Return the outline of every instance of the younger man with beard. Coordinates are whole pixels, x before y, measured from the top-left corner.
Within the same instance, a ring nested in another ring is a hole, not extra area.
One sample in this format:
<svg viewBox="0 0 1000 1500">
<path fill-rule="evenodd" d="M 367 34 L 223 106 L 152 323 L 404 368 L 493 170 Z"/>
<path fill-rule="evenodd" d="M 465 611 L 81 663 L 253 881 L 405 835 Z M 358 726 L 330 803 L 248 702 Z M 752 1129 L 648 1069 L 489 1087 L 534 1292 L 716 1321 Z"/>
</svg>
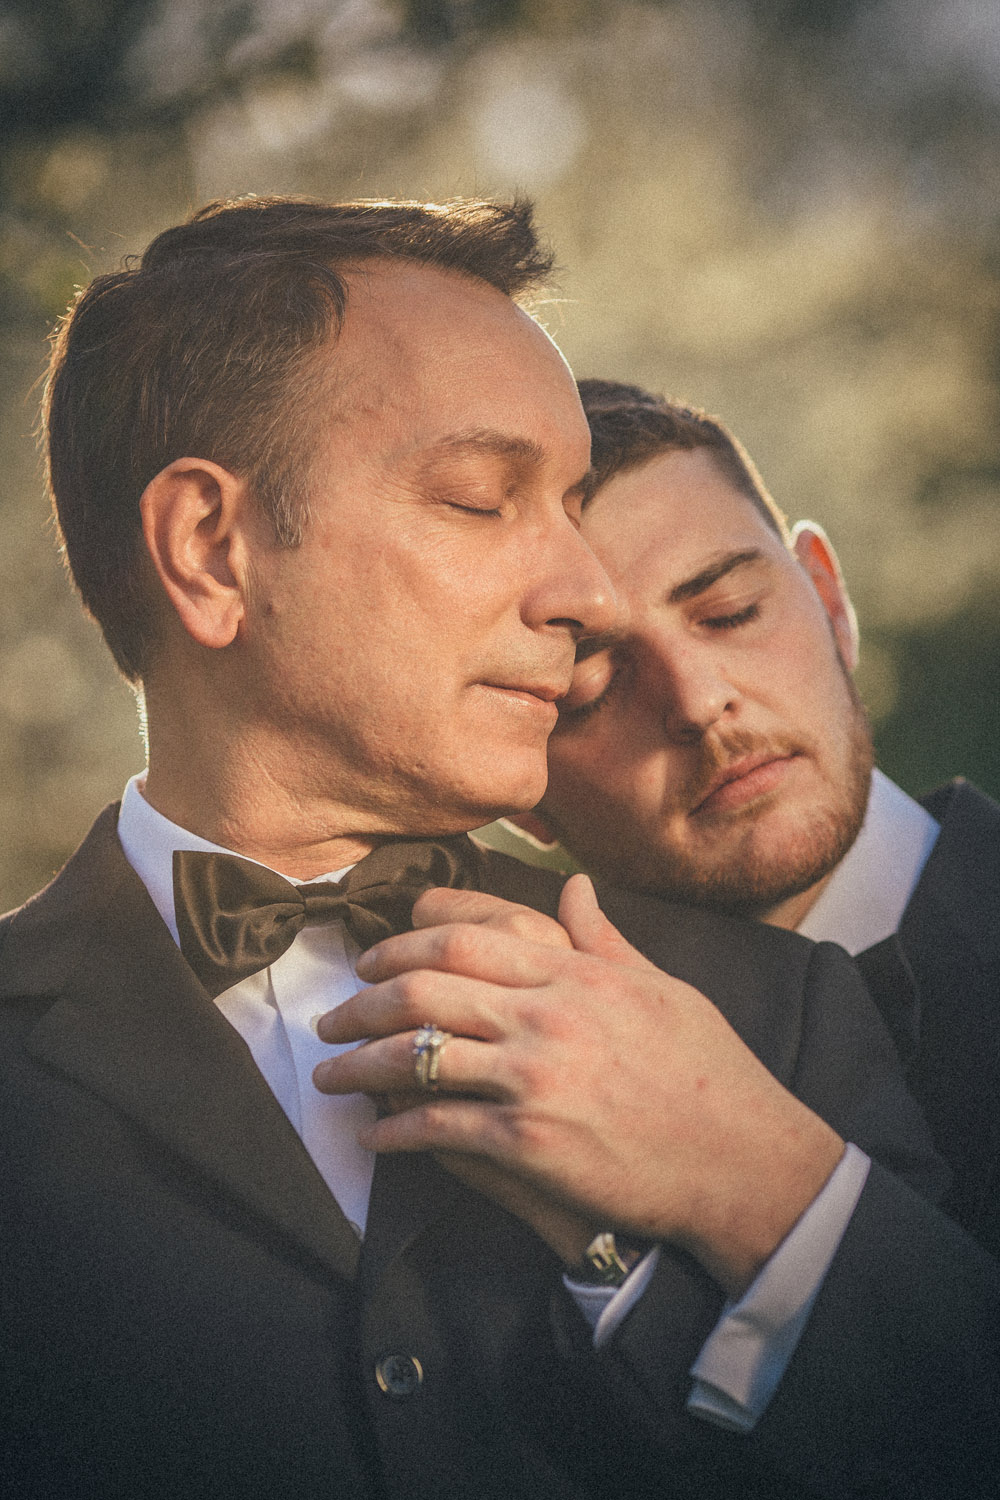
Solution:
<svg viewBox="0 0 1000 1500">
<path fill-rule="evenodd" d="M 579 385 L 592 430 L 595 475 L 582 526 L 625 601 L 628 621 L 621 638 L 585 643 L 549 749 L 550 780 L 540 813 L 562 842 L 588 869 L 626 887 L 761 920 L 842 945 L 858 957 L 955 1179 L 949 1206 L 958 1219 L 995 1252 L 1000 1246 L 1000 1121 L 994 1108 L 1000 1069 L 1000 807 L 961 780 L 916 803 L 875 769 L 869 724 L 851 678 L 859 650 L 856 621 L 833 550 L 820 528 L 806 522 L 789 531 L 749 457 L 718 421 L 628 385 L 586 379 Z"/>
</svg>

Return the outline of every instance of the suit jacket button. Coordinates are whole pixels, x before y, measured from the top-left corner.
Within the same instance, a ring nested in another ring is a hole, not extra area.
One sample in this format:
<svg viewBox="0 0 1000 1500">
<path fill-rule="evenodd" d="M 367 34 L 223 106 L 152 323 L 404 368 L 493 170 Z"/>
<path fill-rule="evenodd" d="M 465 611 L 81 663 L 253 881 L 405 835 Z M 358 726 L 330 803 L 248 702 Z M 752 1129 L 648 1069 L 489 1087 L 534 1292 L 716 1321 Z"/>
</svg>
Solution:
<svg viewBox="0 0 1000 1500">
<path fill-rule="evenodd" d="M 419 1360 L 413 1356 L 395 1353 L 383 1356 L 375 1364 L 375 1374 L 378 1385 L 382 1392 L 393 1398 L 405 1398 L 416 1392 L 423 1382 L 423 1371 Z"/>
</svg>

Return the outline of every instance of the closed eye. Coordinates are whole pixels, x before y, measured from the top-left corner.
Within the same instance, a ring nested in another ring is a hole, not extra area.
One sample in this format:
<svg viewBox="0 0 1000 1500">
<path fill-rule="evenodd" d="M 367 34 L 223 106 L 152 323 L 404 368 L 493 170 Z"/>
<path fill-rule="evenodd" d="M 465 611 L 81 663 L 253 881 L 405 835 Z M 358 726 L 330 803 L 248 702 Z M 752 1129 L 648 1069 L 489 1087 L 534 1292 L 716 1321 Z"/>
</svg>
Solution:
<svg viewBox="0 0 1000 1500">
<path fill-rule="evenodd" d="M 604 649 L 591 656 L 578 659 L 570 687 L 565 697 L 558 702 L 559 720 L 555 728 L 575 726 L 596 712 L 608 699 L 619 677 L 621 669 L 618 653 Z"/>
<path fill-rule="evenodd" d="M 736 612 L 726 615 L 714 616 L 703 619 L 701 623 L 711 630 L 722 631 L 734 629 L 751 622 L 760 616 L 760 605 L 755 602 Z"/>
<path fill-rule="evenodd" d="M 553 732 L 558 733 L 561 728 L 567 728 L 576 727 L 598 711 L 608 699 L 614 685 L 614 678 L 596 698 L 576 706 L 564 706 L 560 703 L 558 707 L 558 719 Z"/>
<path fill-rule="evenodd" d="M 484 507 L 451 500 L 443 502 L 448 508 L 465 513 L 491 517 L 499 517 L 502 513 L 500 507 Z"/>
</svg>

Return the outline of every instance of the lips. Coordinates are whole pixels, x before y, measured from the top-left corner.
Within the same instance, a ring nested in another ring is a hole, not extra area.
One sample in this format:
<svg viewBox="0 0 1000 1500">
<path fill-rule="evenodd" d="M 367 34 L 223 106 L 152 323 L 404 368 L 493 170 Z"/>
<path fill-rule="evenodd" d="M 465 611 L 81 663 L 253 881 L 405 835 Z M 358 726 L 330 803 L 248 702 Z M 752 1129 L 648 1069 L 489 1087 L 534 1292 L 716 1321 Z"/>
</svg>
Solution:
<svg viewBox="0 0 1000 1500">
<path fill-rule="evenodd" d="M 535 697 L 547 702 L 553 702 L 567 691 L 564 685 L 555 686 L 544 684 L 506 684 L 501 686 L 504 691 Z"/>
<path fill-rule="evenodd" d="M 719 770 L 708 784 L 700 799 L 692 809 L 692 815 L 732 810 L 776 790 L 798 756 L 798 752 L 776 752 L 772 750 L 763 750 L 734 761 Z"/>
<path fill-rule="evenodd" d="M 523 682 L 514 683 L 484 682 L 480 685 L 490 691 L 501 694 L 509 701 L 522 704 L 530 708 L 543 708 L 554 721 L 557 715 L 555 701 L 566 693 L 566 682 L 557 683 Z"/>
</svg>

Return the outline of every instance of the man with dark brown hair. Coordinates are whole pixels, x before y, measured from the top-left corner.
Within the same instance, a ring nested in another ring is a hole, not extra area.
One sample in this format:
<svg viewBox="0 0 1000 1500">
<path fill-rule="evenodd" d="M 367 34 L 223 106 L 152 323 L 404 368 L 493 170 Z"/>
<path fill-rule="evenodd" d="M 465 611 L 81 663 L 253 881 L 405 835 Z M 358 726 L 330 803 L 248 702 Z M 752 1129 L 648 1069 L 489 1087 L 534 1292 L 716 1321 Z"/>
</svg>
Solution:
<svg viewBox="0 0 1000 1500">
<path fill-rule="evenodd" d="M 840 944 L 856 955 L 908 1067 L 908 1076 L 955 1175 L 948 1206 L 993 1254 L 1000 1252 L 1000 1138 L 993 1104 L 1000 1075 L 1000 1035 L 996 1007 L 1000 962 L 1000 808 L 964 780 L 938 789 L 918 804 L 873 766 L 872 731 L 851 677 L 858 655 L 857 623 L 833 548 L 814 522 L 788 526 L 742 447 L 718 420 L 630 385 L 589 379 L 579 385 L 593 435 L 593 468 L 583 528 L 623 595 L 629 624 L 607 651 L 583 644 L 578 671 L 550 746 L 550 781 L 543 807 L 551 826 L 587 867 L 622 886 L 755 918 Z"/>
<path fill-rule="evenodd" d="M 525 207 L 318 204 L 271 200 L 213 206 L 155 241 L 138 264 L 85 290 L 56 343 L 47 404 L 52 488 L 71 570 L 120 665 L 144 692 L 150 762 L 49 888 L 3 922 L 0 956 L 3 1070 L 6 1483 L 17 1496 L 548 1497 L 602 1494 L 626 1472 L 634 1495 L 843 1493 L 884 1491 L 882 1475 L 927 1470 L 936 1495 L 981 1422 L 995 1371 L 976 1340 L 952 1361 L 945 1441 L 926 1444 L 924 1366 L 867 1435 L 868 1411 L 829 1383 L 826 1301 L 834 1330 L 852 1271 L 848 1236 L 823 1284 L 773 1307 L 788 1237 L 822 1234 L 833 1179 L 865 1216 L 925 1238 L 963 1280 L 926 1312 L 926 1345 L 996 1296 L 992 1269 L 915 1189 L 936 1194 L 939 1170 L 876 1017 L 843 955 L 792 936 L 611 895 L 603 918 L 586 879 L 563 883 L 477 849 L 463 831 L 542 794 L 546 741 L 580 641 L 615 627 L 615 600 L 578 527 L 590 442 L 571 376 L 548 338 L 517 304 L 543 268 Z M 763 1301 L 785 1381 L 777 1412 L 745 1441 L 701 1418 L 754 1415 L 775 1363 L 730 1361 L 756 1389 L 719 1390 L 703 1349 L 690 1412 L 688 1369 L 704 1343 L 736 1343 Z M 846 1430 L 819 1479 L 806 1436 L 820 1419 Z M 899 1357 L 887 1347 L 874 1374 L 900 1384 Z"/>
<path fill-rule="evenodd" d="M 811 891 L 847 851 L 861 826 L 872 763 L 871 733 L 844 662 L 853 660 L 855 623 L 829 543 L 812 527 L 794 543 L 815 579 L 799 564 L 787 526 L 747 455 L 718 420 L 628 386 L 593 380 L 580 383 L 593 431 L 593 477 L 589 485 L 586 523 L 628 597 L 629 638 L 583 646 L 573 689 L 562 707 L 545 810 L 588 867 L 635 888 L 744 915 L 797 916 L 775 907 Z M 730 707 L 726 668 L 730 657 L 758 665 L 760 707 L 749 690 Z M 627 663 L 631 683 L 640 670 L 661 689 L 658 698 L 643 697 L 651 727 L 638 744 L 638 705 L 621 693 Z M 679 667 L 659 645 L 673 623 L 685 654 Z M 632 546 L 627 557 L 614 538 L 624 520 Z M 614 678 L 615 704 L 603 695 Z"/>
</svg>

